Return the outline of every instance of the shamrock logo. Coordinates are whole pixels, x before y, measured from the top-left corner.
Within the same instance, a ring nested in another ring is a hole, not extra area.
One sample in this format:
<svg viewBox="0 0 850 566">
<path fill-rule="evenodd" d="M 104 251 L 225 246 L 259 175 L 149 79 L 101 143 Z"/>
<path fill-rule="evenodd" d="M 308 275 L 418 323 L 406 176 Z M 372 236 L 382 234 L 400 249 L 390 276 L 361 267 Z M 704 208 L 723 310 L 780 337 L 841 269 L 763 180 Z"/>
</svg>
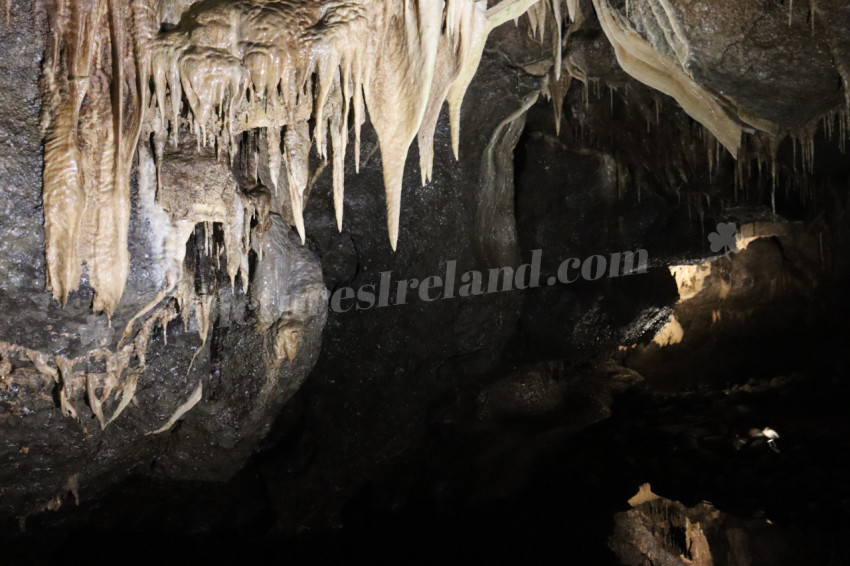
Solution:
<svg viewBox="0 0 850 566">
<path fill-rule="evenodd" d="M 735 223 L 730 222 L 726 223 L 717 223 L 716 232 L 710 233 L 708 237 L 710 244 L 710 248 L 712 252 L 716 253 L 724 251 L 726 256 L 730 253 L 737 253 L 741 250 L 737 249 L 736 236 L 737 228 Z"/>
</svg>

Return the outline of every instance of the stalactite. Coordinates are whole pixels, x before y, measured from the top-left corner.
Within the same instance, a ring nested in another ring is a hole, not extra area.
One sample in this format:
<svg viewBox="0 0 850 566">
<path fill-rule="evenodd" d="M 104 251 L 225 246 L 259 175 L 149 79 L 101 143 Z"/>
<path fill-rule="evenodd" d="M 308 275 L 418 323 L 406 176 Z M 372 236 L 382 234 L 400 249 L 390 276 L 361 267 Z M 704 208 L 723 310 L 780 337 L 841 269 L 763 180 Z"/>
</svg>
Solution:
<svg viewBox="0 0 850 566">
<path fill-rule="evenodd" d="M 167 431 L 181 418 L 199 403 L 202 397 L 203 391 L 203 383 L 199 381 L 199 382 L 187 400 L 177 408 L 165 424 L 160 428 L 145 434 L 149 435 L 160 434 Z"/>
<path fill-rule="evenodd" d="M 129 270 L 127 246 L 130 172 L 141 131 L 155 158 L 157 191 L 168 183 L 162 170 L 170 140 L 172 151 L 180 146 L 180 130 L 194 132 L 194 143 L 201 151 L 212 142 L 217 158 L 235 160 L 237 140 L 245 154 L 248 173 L 259 186 L 258 147 L 266 153 L 275 205 L 287 205 L 302 242 L 307 237 L 302 215 L 310 187 L 309 151 L 314 142 L 320 158 L 327 159 L 330 140 L 337 228 L 342 229 L 344 204 L 344 169 L 349 133 L 353 129 L 355 170 L 360 168 L 360 131 L 367 109 L 378 136 L 382 160 L 390 244 L 397 247 L 404 166 L 414 136 L 418 141 L 422 184 L 433 177 L 434 133 L 443 102 L 448 103 L 453 151 L 458 156 L 461 103 L 480 61 L 487 36 L 494 27 L 527 13 L 533 33 L 552 40 L 554 61 L 547 89 L 555 107 L 556 129 L 560 127 L 560 101 L 569 84 L 569 74 L 559 77 L 564 9 L 560 0 L 504 0 L 488 9 L 486 0 L 349 0 L 327 3 L 239 0 L 198 4 L 191 18 L 180 18 L 189 3 L 152 0 L 55 0 L 55 9 L 47 10 L 49 34 L 45 50 L 42 84 L 45 131 L 44 202 L 49 287 L 62 304 L 77 286 L 84 264 L 95 292 L 94 308 L 111 316 L 119 302 Z M 678 61 L 657 52 L 607 0 L 593 0 L 599 19 L 622 67 L 635 78 L 669 95 L 710 132 L 705 149 L 711 176 L 720 169 L 720 144 L 734 155 L 739 151 L 743 124 L 723 101 L 698 85 L 679 64 L 690 50 L 666 0 L 653 5 L 653 16 L 670 24 L 662 29 Z M 220 223 L 224 229 L 223 251 L 232 285 L 239 274 L 246 289 L 250 241 L 263 232 L 251 233 L 250 219 L 260 207 L 242 193 L 222 217 L 220 209 L 168 220 L 169 274 L 158 303 L 182 283 L 180 250 L 196 222 Z M 838 113 L 838 141 L 844 152 L 850 108 L 850 76 L 843 53 L 848 40 L 835 33 L 812 0 L 811 19 L 820 18 L 844 86 L 847 107 Z M 806 172 L 814 167 L 814 133 L 798 133 L 801 161 Z M 577 28 L 583 18 L 578 0 L 566 0 L 566 14 Z M 735 167 L 735 195 L 749 177 L 750 162 Z M 825 119 L 825 133 L 832 137 L 832 117 Z M 579 116 L 578 128 L 583 139 L 585 116 Z M 779 172 L 771 171 L 774 195 Z M 585 103 L 589 104 L 589 81 L 585 81 Z M 789 26 L 793 23 L 793 4 L 789 2 Z M 7 21 L 12 3 L 6 0 Z M 277 191 L 285 178 L 286 191 Z"/>
<path fill-rule="evenodd" d="M 49 38 L 45 50 L 42 84 L 46 130 L 43 181 L 48 271 L 48 283 L 55 297 L 64 304 L 69 294 L 78 284 L 82 262 L 86 263 L 95 293 L 94 308 L 111 315 L 120 299 L 129 270 L 127 231 L 129 223 L 129 176 L 141 123 L 140 83 L 136 78 L 135 52 L 126 29 L 127 6 L 117 0 L 93 0 L 86 2 L 60 0 L 48 14 Z"/>
<path fill-rule="evenodd" d="M 541 91 L 544 96 L 551 101 L 553 108 L 554 120 L 556 135 L 560 135 L 560 130 L 562 121 L 563 107 L 563 103 L 572 81 L 572 77 L 568 74 L 562 74 L 559 79 L 552 69 L 546 76 L 546 83 L 544 87 Z"/>
<path fill-rule="evenodd" d="M 279 127 L 270 127 L 265 130 L 266 134 L 267 159 L 271 181 L 276 196 L 278 192 L 278 183 L 280 171 L 282 163 L 281 148 L 281 131 Z"/>
<path fill-rule="evenodd" d="M 560 79 L 562 63 L 562 37 L 563 25 L 562 0 L 544 0 L 531 6 L 527 13 L 532 34 L 541 42 L 546 42 L 546 29 L 550 21 L 553 34 L 551 41 L 553 50 L 554 68 L 556 79 Z M 574 6 L 572 11 L 576 11 Z"/>
<path fill-rule="evenodd" d="M 77 137 L 77 125 L 88 85 L 95 41 L 88 39 L 100 25 L 103 14 L 102 1 L 96 4 L 60 2 L 49 16 L 52 38 L 45 54 L 43 83 L 45 99 L 44 110 L 49 116 L 44 150 L 43 193 L 47 247 L 48 284 L 54 295 L 64 305 L 71 290 L 75 288 L 81 274 L 81 263 L 77 246 L 79 227 L 86 204 L 86 196 L 82 186 L 83 173 Z"/>
<path fill-rule="evenodd" d="M 305 120 L 287 126 L 284 141 L 284 162 L 286 167 L 290 201 L 294 223 L 303 243 L 306 238 L 303 216 L 303 209 L 305 192 L 309 178 L 309 164 L 308 160 L 310 147 L 309 136 L 309 125 Z"/>
<path fill-rule="evenodd" d="M 459 110 L 463 95 L 477 67 L 486 37 L 489 30 L 486 12 L 486 3 L 460 0 L 452 0 L 447 4 L 446 29 L 439 43 L 431 92 L 418 133 L 418 143 L 420 155 L 420 169 L 423 186 L 431 178 L 433 163 L 433 137 L 443 102 L 448 99 L 449 103 L 453 150 L 457 158 L 459 149 Z"/>
<path fill-rule="evenodd" d="M 568 16 L 570 20 L 574 23 L 576 28 L 580 27 L 583 21 L 584 17 L 581 8 L 580 0 L 566 0 L 567 10 Z"/>
</svg>

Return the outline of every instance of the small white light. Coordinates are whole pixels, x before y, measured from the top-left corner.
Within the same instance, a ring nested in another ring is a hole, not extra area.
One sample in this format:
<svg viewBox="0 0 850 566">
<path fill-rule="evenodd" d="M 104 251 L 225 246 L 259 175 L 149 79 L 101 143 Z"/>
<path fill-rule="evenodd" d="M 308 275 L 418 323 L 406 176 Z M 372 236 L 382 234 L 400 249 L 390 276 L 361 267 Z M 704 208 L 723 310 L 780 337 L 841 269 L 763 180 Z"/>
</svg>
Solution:
<svg viewBox="0 0 850 566">
<path fill-rule="evenodd" d="M 762 435 L 767 438 L 771 440 L 775 440 L 779 438 L 780 436 L 776 431 L 769 427 L 767 427 L 762 430 Z"/>
</svg>

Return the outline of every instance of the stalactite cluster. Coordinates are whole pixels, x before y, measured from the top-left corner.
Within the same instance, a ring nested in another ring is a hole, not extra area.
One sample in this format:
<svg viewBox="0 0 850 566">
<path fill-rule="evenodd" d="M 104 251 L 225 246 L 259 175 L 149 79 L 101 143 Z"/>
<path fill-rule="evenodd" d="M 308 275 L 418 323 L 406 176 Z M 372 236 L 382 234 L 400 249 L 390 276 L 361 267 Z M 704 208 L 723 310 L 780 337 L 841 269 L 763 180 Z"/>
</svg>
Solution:
<svg viewBox="0 0 850 566">
<path fill-rule="evenodd" d="M 265 153 L 276 200 L 286 202 L 294 225 L 304 241 L 303 209 L 310 176 L 308 158 L 313 143 L 322 159 L 332 156 L 334 194 L 337 222 L 342 229 L 345 157 L 350 129 L 354 131 L 354 159 L 359 169 L 360 129 L 368 112 L 381 146 L 390 243 L 397 246 L 403 169 L 411 142 L 418 136 L 423 184 L 432 176 L 433 134 L 443 102 L 449 103 L 455 156 L 459 146 L 460 107 L 479 62 L 488 33 L 495 27 L 535 6 L 533 21 L 541 23 L 551 10 L 560 24 L 560 0 L 548 0 L 536 7 L 539 0 L 505 0 L 488 10 L 486 0 L 413 1 L 341 0 L 332 2 L 249 0 L 196 2 L 187 13 L 188 2 L 169 0 L 44 0 L 50 30 L 43 72 L 45 143 L 44 195 L 49 287 L 62 303 L 77 286 L 85 263 L 95 295 L 94 308 L 112 314 L 121 296 L 130 265 L 126 245 L 130 201 L 129 178 L 138 140 L 150 145 L 156 162 L 158 189 L 171 182 L 162 176 L 167 143 L 177 148 L 181 135 L 193 135 L 197 148 L 213 147 L 219 159 L 235 161 L 244 132 L 254 133 L 249 151 Z M 231 279 L 247 259 L 228 249 Z M 226 220 L 198 213 L 191 220 L 217 222 Z"/>
<path fill-rule="evenodd" d="M 542 92 L 554 103 L 556 129 L 561 128 L 561 102 L 574 76 L 587 84 L 590 79 L 562 59 L 563 35 L 577 31 L 587 19 L 578 0 L 503 0 L 488 9 L 486 0 L 335 0 L 331 1 L 219 0 L 42 0 L 49 26 L 43 73 L 45 146 L 44 201 L 49 287 L 62 303 L 78 284 L 85 264 L 95 296 L 94 308 L 112 315 L 120 299 L 130 267 L 126 243 L 130 201 L 129 175 L 138 151 L 140 165 L 149 155 L 154 167 L 139 167 L 140 186 L 154 192 L 148 210 L 167 226 L 165 290 L 180 286 L 183 247 L 195 223 L 220 223 L 225 229 L 224 251 L 231 282 L 239 273 L 247 289 L 247 254 L 268 223 L 251 221 L 277 211 L 289 220 L 305 241 L 303 213 L 312 179 L 309 161 L 311 150 L 332 165 L 334 203 L 338 228 L 342 230 L 344 203 L 344 163 L 351 137 L 356 171 L 360 165 L 360 132 L 368 113 L 381 150 L 389 238 L 393 250 L 397 247 L 404 167 L 411 142 L 417 138 L 422 184 L 432 178 L 434 132 L 443 103 L 448 105 L 454 155 L 458 156 L 461 103 L 479 64 L 487 37 L 494 27 L 527 13 L 532 34 L 552 44 L 552 65 Z M 628 1 L 624 9 L 610 0 L 592 0 L 596 15 L 622 69 L 639 81 L 674 98 L 723 147 L 739 160 L 738 185 L 749 175 L 750 161 L 775 163 L 777 146 L 786 133 L 799 140 L 804 168 L 813 162 L 812 132 L 780 132 L 777 124 L 743 112 L 729 96 L 721 96 L 695 80 L 688 68 L 692 50 L 670 1 L 650 1 L 653 24 L 663 31 L 663 45 L 650 42 L 631 19 Z M 170 156 L 183 151 L 188 141 L 205 160 L 211 151 L 222 164 L 244 162 L 254 187 L 238 186 L 229 179 L 215 188 L 190 187 L 170 173 Z M 825 22 L 831 46 L 841 52 L 845 40 Z M 846 85 L 848 78 L 845 57 L 836 57 L 836 65 Z M 840 139 L 846 138 L 847 111 L 839 112 Z M 218 206 L 215 191 L 228 191 L 228 206 Z M 264 187 L 256 164 L 269 168 Z M 710 167 L 720 159 L 709 154 Z"/>
<path fill-rule="evenodd" d="M 115 350 L 105 347 L 92 349 L 83 355 L 72 358 L 59 354 L 48 353 L 5 342 L 0 342 L 0 379 L 6 387 L 16 387 L 17 383 L 38 383 L 44 381 L 43 391 L 54 391 L 63 415 L 80 421 L 85 429 L 85 421 L 81 413 L 84 399 L 103 430 L 117 418 L 129 405 L 135 395 L 138 381 L 146 366 L 146 355 L 151 338 L 157 328 L 165 329 L 168 323 L 178 315 L 173 303 L 157 308 L 146 320 L 131 341 L 120 344 Z M 111 407 L 112 413 L 107 415 L 106 408 Z M 99 372 L 91 368 L 103 368 Z M 14 360 L 14 369 L 10 360 Z"/>
<path fill-rule="evenodd" d="M 93 309 L 114 315 L 129 274 L 128 234 L 131 202 L 131 170 L 137 173 L 139 214 L 150 226 L 151 251 L 161 273 L 161 292 L 130 319 L 116 348 L 102 347 L 72 359 L 0 343 L 0 361 L 31 362 L 38 378 L 55 385 L 63 415 L 79 420 L 83 398 L 104 429 L 132 402 L 152 332 L 181 314 L 186 325 L 194 314 L 203 350 L 210 332 L 216 282 L 200 282 L 186 265 L 187 242 L 194 236 L 205 257 L 228 274 L 233 289 L 249 290 L 249 253 L 281 255 L 263 241 L 267 232 L 286 238 L 270 219 L 271 212 L 289 219 L 304 242 L 303 211 L 312 174 L 308 160 L 313 147 L 320 158 L 332 162 L 334 202 L 338 226 L 342 229 L 345 155 L 352 131 L 355 164 L 359 170 L 361 129 L 368 113 L 380 143 L 391 245 L 397 244 L 403 170 L 410 145 L 418 137 L 423 185 L 432 175 L 434 130 L 444 101 L 448 103 L 454 151 L 458 155 L 461 104 L 481 58 L 487 36 L 493 28 L 534 8 L 531 18 L 541 38 L 550 12 L 561 29 L 560 0 L 505 0 L 488 10 L 486 0 L 336 0 L 331 2 L 252 0 L 190 2 L 185 0 L 39 0 L 48 28 L 42 72 L 42 125 L 45 142 L 43 180 L 48 286 L 63 305 L 85 273 L 94 292 Z M 282 304 L 266 289 L 281 281 L 266 282 L 273 269 L 263 268 L 256 297 L 260 304 L 258 332 L 266 335 L 270 369 L 297 356 L 309 305 Z M 204 392 L 200 381 L 189 397 L 155 433 L 164 432 L 199 402 Z M 277 372 L 271 371 L 261 401 L 273 393 Z M 260 162 L 268 168 L 265 187 L 257 169 Z M 554 38 L 554 52 L 560 57 L 560 33 Z"/>
</svg>

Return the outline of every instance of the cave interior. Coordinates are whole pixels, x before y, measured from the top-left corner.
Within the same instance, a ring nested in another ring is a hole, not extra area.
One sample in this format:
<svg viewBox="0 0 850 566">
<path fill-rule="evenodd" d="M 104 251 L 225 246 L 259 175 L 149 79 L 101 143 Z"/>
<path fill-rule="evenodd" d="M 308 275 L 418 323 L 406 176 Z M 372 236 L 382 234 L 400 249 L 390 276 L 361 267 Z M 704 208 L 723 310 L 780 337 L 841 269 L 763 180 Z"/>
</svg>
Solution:
<svg viewBox="0 0 850 566">
<path fill-rule="evenodd" d="M 652 566 L 837 566 L 850 563 L 850 461 L 850 298 L 850 1 L 838 0 L 3 0 L 0 35 L 0 564 L 79 563 L 541 564 Z"/>
</svg>

